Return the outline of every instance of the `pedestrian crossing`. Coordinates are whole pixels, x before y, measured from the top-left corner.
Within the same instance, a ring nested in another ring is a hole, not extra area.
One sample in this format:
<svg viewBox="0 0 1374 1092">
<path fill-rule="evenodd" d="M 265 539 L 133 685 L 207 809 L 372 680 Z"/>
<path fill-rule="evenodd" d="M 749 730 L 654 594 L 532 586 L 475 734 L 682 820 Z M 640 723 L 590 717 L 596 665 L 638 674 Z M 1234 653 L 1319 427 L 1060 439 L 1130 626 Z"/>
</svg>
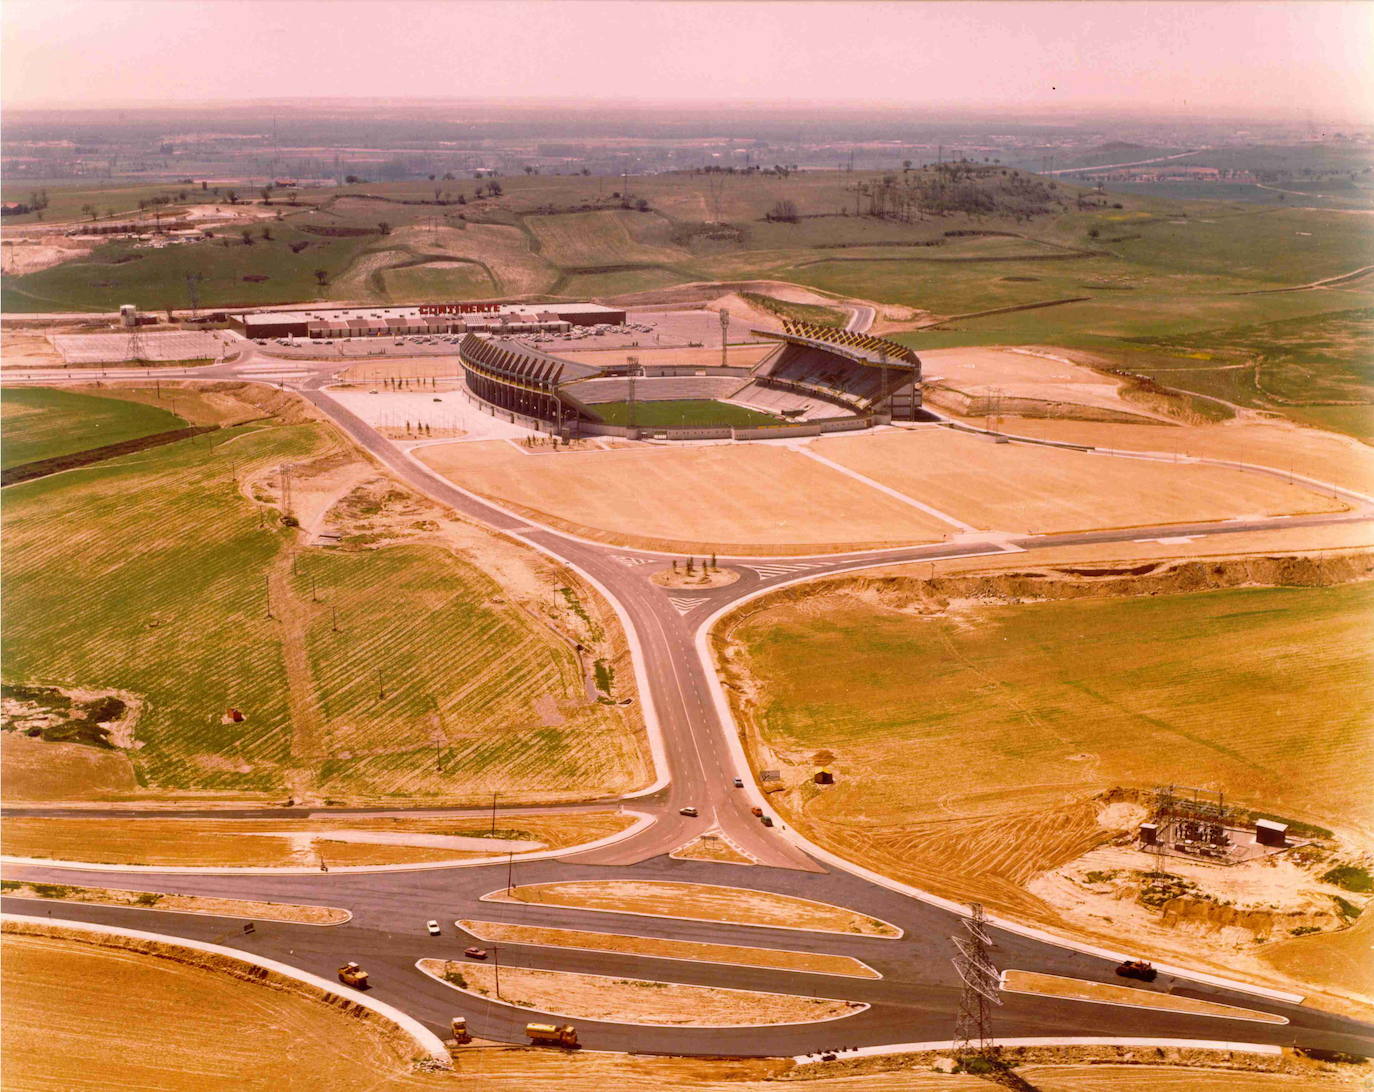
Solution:
<svg viewBox="0 0 1374 1092">
<path fill-rule="evenodd" d="M 751 569 L 763 578 L 770 578 L 804 572 L 825 567 L 831 563 L 823 561 L 812 562 L 761 564 L 743 566 Z"/>
<path fill-rule="evenodd" d="M 685 615 L 708 600 L 703 597 L 680 597 L 670 596 L 669 601 L 679 614 Z"/>
</svg>

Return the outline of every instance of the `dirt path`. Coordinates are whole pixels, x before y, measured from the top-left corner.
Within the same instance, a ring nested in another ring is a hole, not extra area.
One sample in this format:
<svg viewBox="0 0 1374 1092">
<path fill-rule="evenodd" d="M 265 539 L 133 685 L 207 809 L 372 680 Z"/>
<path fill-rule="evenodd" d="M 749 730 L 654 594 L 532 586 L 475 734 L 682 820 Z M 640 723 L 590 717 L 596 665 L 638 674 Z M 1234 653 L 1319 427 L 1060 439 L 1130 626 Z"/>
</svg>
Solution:
<svg viewBox="0 0 1374 1092">
<path fill-rule="evenodd" d="M 326 739 L 325 724 L 316 696 L 317 689 L 306 648 L 306 634 L 311 618 L 311 610 L 298 599 L 291 587 L 291 571 L 296 552 L 295 547 L 287 547 L 279 556 L 268 576 L 269 610 L 280 627 L 282 648 L 288 684 L 288 699 L 292 723 L 291 755 L 299 764 L 323 756 Z M 312 778 L 311 771 L 300 769 L 287 772 L 293 791 L 303 787 L 295 783 L 302 778 Z"/>
</svg>

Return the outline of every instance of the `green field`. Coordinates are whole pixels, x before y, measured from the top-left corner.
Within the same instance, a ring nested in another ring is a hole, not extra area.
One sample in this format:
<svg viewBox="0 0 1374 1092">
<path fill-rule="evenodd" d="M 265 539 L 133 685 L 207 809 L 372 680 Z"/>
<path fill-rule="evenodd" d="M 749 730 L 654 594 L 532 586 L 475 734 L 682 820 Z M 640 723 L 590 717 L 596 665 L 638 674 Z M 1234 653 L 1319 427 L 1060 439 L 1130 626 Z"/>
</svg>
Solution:
<svg viewBox="0 0 1374 1092">
<path fill-rule="evenodd" d="M 389 302 L 502 297 L 602 298 L 693 282 L 779 280 L 940 317 L 968 316 L 895 337 L 918 349 L 966 345 L 1037 344 L 1092 350 L 1112 365 L 1152 375 L 1163 383 L 1368 438 L 1367 355 L 1358 344 L 1305 346 L 1304 331 L 1321 340 L 1327 319 L 1374 307 L 1374 277 L 1319 291 L 1273 291 L 1351 272 L 1371 262 L 1374 228 L 1368 218 L 1331 211 L 1218 200 L 1180 200 L 1144 194 L 1098 194 L 1065 182 L 1046 188 L 1035 177 L 996 167 L 972 183 L 991 205 L 979 210 L 925 209 L 908 221 L 862 214 L 862 192 L 881 185 L 884 175 L 817 170 L 784 177 L 665 174 L 633 179 L 624 199 L 608 178 L 536 175 L 501 180 L 502 196 L 477 198 L 472 180 L 441 184 L 439 205 L 431 183 L 368 183 L 304 193 L 302 206 L 280 208 L 282 219 L 257 226 L 247 247 L 236 232 L 204 242 L 152 251 L 110 241 L 83 260 L 0 281 L 4 311 L 107 310 L 133 298 L 150 307 L 186 306 L 186 273 L 202 272 L 201 304 L 211 306 L 345 298 Z M 1194 354 L 1245 338 L 1244 351 L 1263 357 L 1260 390 L 1250 374 L 1212 366 Z M 835 322 L 836 315 L 779 305 L 787 316 Z M 797 206 L 793 221 L 767 218 L 779 200 Z M 929 170 L 888 177 L 918 187 L 931 181 Z"/>
<path fill-rule="evenodd" d="M 745 407 L 707 399 L 684 399 L 657 401 L 637 401 L 634 405 L 634 424 L 639 427 L 660 428 L 676 426 L 689 427 L 745 427 L 780 423 L 780 419 L 772 415 Z M 630 419 L 630 407 L 628 403 L 598 403 L 590 408 L 608 425 L 627 425 Z"/>
<path fill-rule="evenodd" d="M 184 427 L 188 424 L 183 418 L 167 410 L 134 402 L 46 388 L 7 387 L 0 391 L 0 465 L 6 468 L 38 460 L 56 457 Z"/>
<path fill-rule="evenodd" d="M 765 746 L 808 770 L 817 751 L 832 751 L 837 786 L 810 796 L 805 812 L 817 829 L 881 830 L 933 820 L 988 816 L 1055 805 L 1116 786 L 1147 789 L 1169 782 L 1215 786 L 1239 803 L 1327 826 L 1374 827 L 1368 786 L 1373 772 L 1370 725 L 1374 723 L 1374 663 L 1367 638 L 1374 586 L 1358 584 L 1323 588 L 1260 588 L 982 607 L 953 616 L 924 617 L 837 600 L 822 617 L 811 603 L 777 607 L 751 619 L 736 632 L 765 694 L 756 718 Z"/>
<path fill-rule="evenodd" d="M 528 789 L 537 765 L 541 794 L 623 791 L 643 772 L 633 730 L 619 708 L 586 703 L 582 682 L 568 647 L 522 611 L 502 603 L 492 579 L 445 548 L 413 545 L 352 553 L 306 550 L 290 565 L 288 532 L 244 496 L 236 482 L 288 460 L 299 463 L 335 447 L 325 429 L 313 424 L 233 428 L 188 441 L 5 489 L 6 619 L 2 646 L 5 681 L 121 689 L 146 699 L 132 759 L 141 784 L 154 789 L 281 793 L 306 788 L 356 796 L 415 794 L 474 799 L 480 791 Z M 246 714 L 242 723 L 222 722 L 230 705 Z"/>
</svg>

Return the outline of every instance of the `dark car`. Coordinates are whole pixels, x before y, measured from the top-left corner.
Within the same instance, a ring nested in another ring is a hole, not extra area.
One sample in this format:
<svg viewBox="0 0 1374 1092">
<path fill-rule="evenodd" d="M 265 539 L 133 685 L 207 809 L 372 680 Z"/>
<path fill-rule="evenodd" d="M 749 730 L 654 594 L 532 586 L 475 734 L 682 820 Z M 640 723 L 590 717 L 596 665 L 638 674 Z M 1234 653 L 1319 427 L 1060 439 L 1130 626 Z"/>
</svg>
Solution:
<svg viewBox="0 0 1374 1092">
<path fill-rule="evenodd" d="M 1142 961 L 1126 960 L 1117 966 L 1116 975 L 1148 982 L 1153 981 L 1157 978 L 1158 972 L 1150 963 Z"/>
</svg>

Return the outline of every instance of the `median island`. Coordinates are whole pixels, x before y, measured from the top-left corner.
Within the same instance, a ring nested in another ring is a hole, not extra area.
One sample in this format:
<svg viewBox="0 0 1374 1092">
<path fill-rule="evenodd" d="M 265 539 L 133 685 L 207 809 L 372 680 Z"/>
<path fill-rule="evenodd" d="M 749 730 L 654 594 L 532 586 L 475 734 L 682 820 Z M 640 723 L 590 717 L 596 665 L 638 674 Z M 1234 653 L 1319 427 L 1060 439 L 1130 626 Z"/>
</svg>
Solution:
<svg viewBox="0 0 1374 1092">
<path fill-rule="evenodd" d="M 882 977 L 875 970 L 850 956 L 665 939 L 629 935 L 469 920 L 462 920 L 461 927 L 482 941 L 643 955 L 656 958 L 746 966 L 868 978 Z"/>
<path fill-rule="evenodd" d="M 665 881 L 570 881 L 519 886 L 484 896 L 486 901 L 512 901 L 585 910 L 810 931 L 843 933 L 888 938 L 899 938 L 903 932 L 894 925 L 846 908 L 771 892 L 723 886 Z"/>
<path fill-rule="evenodd" d="M 338 925 L 350 920 L 352 914 L 347 910 L 334 907 L 151 892 L 5 880 L 0 882 L 0 894 L 13 898 L 60 901 L 132 908 L 316 925 Z"/>
<path fill-rule="evenodd" d="M 867 1004 L 836 999 L 688 985 L 667 982 L 523 968 L 501 967 L 498 996 L 495 966 L 423 958 L 416 965 L 425 973 L 442 980 L 458 990 L 521 1008 L 565 1018 L 629 1024 L 687 1027 L 743 1027 L 815 1022 L 851 1016 L 867 1008 Z"/>
</svg>

